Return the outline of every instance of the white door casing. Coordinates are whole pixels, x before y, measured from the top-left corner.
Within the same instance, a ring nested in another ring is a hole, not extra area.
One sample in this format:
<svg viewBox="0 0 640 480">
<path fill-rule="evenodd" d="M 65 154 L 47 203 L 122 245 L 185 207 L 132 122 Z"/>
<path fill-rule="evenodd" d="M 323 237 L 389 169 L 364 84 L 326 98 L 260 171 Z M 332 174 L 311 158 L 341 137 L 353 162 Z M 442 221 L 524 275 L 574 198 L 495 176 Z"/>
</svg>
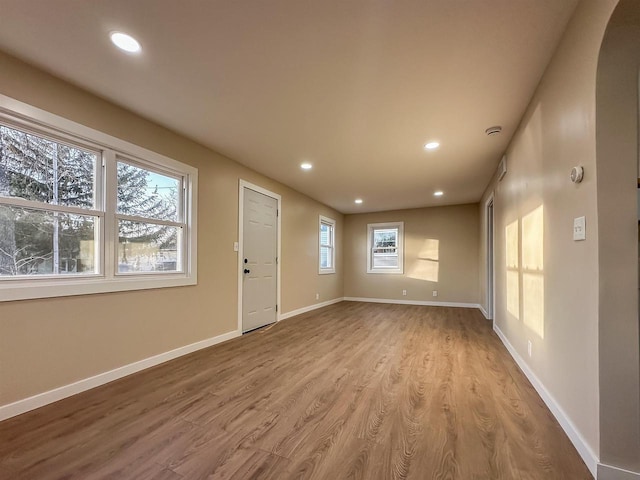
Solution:
<svg viewBox="0 0 640 480">
<path fill-rule="evenodd" d="M 495 323 L 495 257 L 495 232 L 494 223 L 495 219 L 494 212 L 494 196 L 493 192 L 485 203 L 486 239 L 486 315 Z"/>
<path fill-rule="evenodd" d="M 279 267 L 277 261 L 279 253 L 279 196 L 241 180 L 240 188 L 239 237 L 240 242 L 239 261 L 239 328 L 243 333 L 277 321 L 278 317 L 277 306 L 279 302 Z"/>
</svg>

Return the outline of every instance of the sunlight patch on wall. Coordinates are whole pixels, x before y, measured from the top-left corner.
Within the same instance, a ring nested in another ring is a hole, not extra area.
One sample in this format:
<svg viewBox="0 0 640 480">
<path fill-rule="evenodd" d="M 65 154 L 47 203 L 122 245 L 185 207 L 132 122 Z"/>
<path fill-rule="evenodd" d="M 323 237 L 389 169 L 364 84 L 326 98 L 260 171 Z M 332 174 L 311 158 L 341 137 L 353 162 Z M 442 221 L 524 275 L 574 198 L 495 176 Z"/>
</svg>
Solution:
<svg viewBox="0 0 640 480">
<path fill-rule="evenodd" d="M 523 273 L 523 320 L 525 324 L 538 335 L 544 339 L 544 279 L 541 274 Z"/>
<path fill-rule="evenodd" d="M 522 219 L 522 262 L 523 284 L 523 322 L 543 339 L 544 337 L 544 282 L 543 265 L 544 217 L 543 205 L 541 205 Z"/>
<path fill-rule="evenodd" d="M 543 206 L 540 206 L 527 215 L 522 219 L 523 241 L 523 250 L 522 261 L 524 270 L 543 271 Z"/>
<path fill-rule="evenodd" d="M 516 319 L 520 318 L 519 282 L 519 222 L 516 220 L 505 227 L 506 247 L 506 262 L 507 274 L 506 279 L 507 305 L 507 309 Z"/>
<path fill-rule="evenodd" d="M 434 282 L 438 282 L 439 268 L 439 239 L 425 239 L 422 245 L 417 258 L 413 264 L 409 268 L 408 277 L 420 280 Z"/>
<path fill-rule="evenodd" d="M 516 319 L 519 319 L 519 271 L 507 271 L 507 308 L 508 312 L 512 314 Z"/>
</svg>

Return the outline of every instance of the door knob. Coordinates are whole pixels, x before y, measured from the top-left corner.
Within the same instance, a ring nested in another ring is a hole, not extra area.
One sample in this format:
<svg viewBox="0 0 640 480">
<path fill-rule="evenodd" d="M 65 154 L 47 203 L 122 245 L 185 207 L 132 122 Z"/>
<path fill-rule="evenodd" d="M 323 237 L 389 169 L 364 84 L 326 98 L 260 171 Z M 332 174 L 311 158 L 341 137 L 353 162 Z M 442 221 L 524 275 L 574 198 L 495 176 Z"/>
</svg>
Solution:
<svg viewBox="0 0 640 480">
<path fill-rule="evenodd" d="M 244 269 L 244 273 L 246 274 L 250 273 L 250 270 L 248 269 Z"/>
</svg>

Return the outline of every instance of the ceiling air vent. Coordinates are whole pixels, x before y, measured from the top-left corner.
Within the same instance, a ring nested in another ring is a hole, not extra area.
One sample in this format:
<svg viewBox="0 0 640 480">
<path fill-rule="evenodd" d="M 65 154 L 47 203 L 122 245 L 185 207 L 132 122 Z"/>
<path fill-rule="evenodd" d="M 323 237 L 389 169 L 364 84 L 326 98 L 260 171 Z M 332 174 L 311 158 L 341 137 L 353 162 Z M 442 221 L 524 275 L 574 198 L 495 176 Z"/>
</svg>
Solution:
<svg viewBox="0 0 640 480">
<path fill-rule="evenodd" d="M 502 127 L 500 126 L 494 126 L 487 128 L 485 131 L 486 134 L 490 136 L 493 135 L 498 134 L 502 131 Z"/>
</svg>

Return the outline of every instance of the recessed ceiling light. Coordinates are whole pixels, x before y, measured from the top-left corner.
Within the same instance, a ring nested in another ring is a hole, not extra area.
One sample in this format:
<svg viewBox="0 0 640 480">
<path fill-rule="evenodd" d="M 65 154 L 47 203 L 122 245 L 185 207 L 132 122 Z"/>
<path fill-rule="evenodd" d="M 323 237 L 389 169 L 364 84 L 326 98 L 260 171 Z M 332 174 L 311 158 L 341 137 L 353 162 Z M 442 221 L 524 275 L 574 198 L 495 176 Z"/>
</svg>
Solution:
<svg viewBox="0 0 640 480">
<path fill-rule="evenodd" d="M 312 164 L 308 163 L 303 163 L 299 166 L 304 170 L 308 170 L 312 169 Z"/>
<path fill-rule="evenodd" d="M 435 191 L 434 194 L 434 196 L 441 196 L 443 195 L 443 191 Z"/>
<path fill-rule="evenodd" d="M 440 144 L 437 142 L 433 141 L 426 144 L 425 144 L 424 148 L 430 150 L 432 150 L 438 148 Z"/>
<path fill-rule="evenodd" d="M 359 198 L 357 199 L 355 199 L 355 203 L 358 204 L 362 204 L 363 202 L 363 200 Z"/>
<path fill-rule="evenodd" d="M 129 35 L 121 32 L 113 32 L 110 34 L 110 38 L 113 44 L 122 50 L 131 53 L 137 53 L 141 51 L 141 45 L 136 39 Z"/>
</svg>

